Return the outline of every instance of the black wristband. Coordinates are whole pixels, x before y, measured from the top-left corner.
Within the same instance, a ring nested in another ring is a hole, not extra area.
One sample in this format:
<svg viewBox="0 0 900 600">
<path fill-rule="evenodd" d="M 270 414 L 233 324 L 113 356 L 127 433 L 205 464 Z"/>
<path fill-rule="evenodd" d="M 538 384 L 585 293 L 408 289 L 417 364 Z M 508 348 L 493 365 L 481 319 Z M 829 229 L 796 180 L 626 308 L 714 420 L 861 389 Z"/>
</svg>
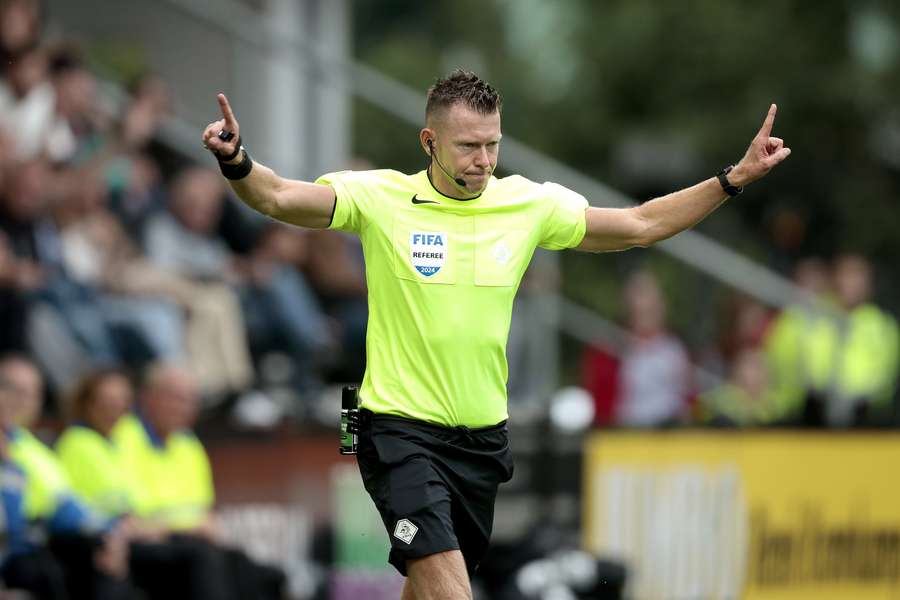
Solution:
<svg viewBox="0 0 900 600">
<path fill-rule="evenodd" d="M 216 157 L 219 162 L 228 161 L 232 160 L 237 157 L 240 152 L 242 148 L 242 138 L 239 136 L 235 144 L 235 150 L 230 154 L 226 156 L 223 156 L 215 152 L 213 153 Z"/>
<path fill-rule="evenodd" d="M 731 165 L 724 168 L 716 176 L 725 193 L 730 197 L 734 197 L 743 192 L 743 186 L 739 187 L 732 185 L 727 178 L 727 174 L 733 170 L 734 166 Z"/>
<path fill-rule="evenodd" d="M 242 159 L 239 163 L 235 164 L 219 162 L 220 169 L 224 177 L 230 180 L 237 180 L 245 178 L 251 171 L 253 166 L 253 162 L 247 151 L 241 148 L 243 155 Z"/>
</svg>

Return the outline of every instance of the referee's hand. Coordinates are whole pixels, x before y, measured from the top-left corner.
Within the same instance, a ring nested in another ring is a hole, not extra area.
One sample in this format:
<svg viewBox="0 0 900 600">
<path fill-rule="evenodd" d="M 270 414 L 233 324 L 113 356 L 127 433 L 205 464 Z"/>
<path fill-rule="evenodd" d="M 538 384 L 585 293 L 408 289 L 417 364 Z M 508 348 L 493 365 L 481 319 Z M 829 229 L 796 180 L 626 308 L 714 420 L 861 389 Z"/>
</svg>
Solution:
<svg viewBox="0 0 900 600">
<path fill-rule="evenodd" d="M 230 156 L 236 154 L 237 146 L 240 136 L 239 125 L 224 93 L 218 93 L 217 99 L 223 118 L 209 124 L 205 129 L 202 136 L 202 142 L 205 148 L 211 151 L 217 158 Z M 241 156 L 237 155 L 227 162 L 234 164 L 240 162 Z"/>
<path fill-rule="evenodd" d="M 727 176 L 729 181 L 732 185 L 740 187 L 748 184 L 764 176 L 773 168 L 788 157 L 792 150 L 784 145 L 784 140 L 771 135 L 778 106 L 772 104 L 761 128 L 752 141 L 743 158 Z"/>
</svg>

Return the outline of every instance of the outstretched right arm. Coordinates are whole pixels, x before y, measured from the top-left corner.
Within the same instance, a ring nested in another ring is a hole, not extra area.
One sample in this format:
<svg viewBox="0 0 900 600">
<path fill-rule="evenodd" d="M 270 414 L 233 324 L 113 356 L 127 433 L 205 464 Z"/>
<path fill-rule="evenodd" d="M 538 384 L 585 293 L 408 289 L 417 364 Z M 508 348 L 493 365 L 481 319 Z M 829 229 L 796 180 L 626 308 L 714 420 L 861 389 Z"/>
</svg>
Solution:
<svg viewBox="0 0 900 600">
<path fill-rule="evenodd" d="M 250 173 L 241 179 L 229 179 L 229 184 L 242 201 L 259 212 L 281 221 L 309 228 L 326 228 L 330 224 L 336 200 L 334 190 L 329 186 L 283 178 L 269 168 L 254 161 Z M 217 156 L 228 156 L 234 153 L 240 136 L 238 123 L 224 94 L 219 93 L 218 100 L 223 118 L 208 125 L 203 134 L 203 144 Z M 228 142 L 220 139 L 219 134 L 223 130 L 235 134 Z M 226 163 L 237 164 L 241 162 L 244 153 L 242 152 Z"/>
</svg>

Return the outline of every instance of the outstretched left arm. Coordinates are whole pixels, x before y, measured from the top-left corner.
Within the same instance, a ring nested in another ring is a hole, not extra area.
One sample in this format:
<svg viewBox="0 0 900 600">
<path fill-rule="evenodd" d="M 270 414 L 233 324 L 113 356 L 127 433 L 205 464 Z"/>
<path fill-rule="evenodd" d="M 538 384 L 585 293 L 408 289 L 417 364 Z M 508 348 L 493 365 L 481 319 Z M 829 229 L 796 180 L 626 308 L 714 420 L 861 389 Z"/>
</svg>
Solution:
<svg viewBox="0 0 900 600">
<path fill-rule="evenodd" d="M 715 176 L 702 182 L 628 209 L 617 209 L 589 207 L 586 211 L 586 231 L 584 239 L 577 249 L 596 252 L 623 250 L 636 246 L 647 247 L 658 241 L 666 239 L 696 224 L 712 212 L 728 197 Z M 752 141 L 743 158 L 727 176 L 729 183 L 737 187 L 742 187 L 764 176 L 791 153 L 782 139 L 770 136 L 777 108 L 773 103 L 770 108 L 762 127 Z"/>
</svg>

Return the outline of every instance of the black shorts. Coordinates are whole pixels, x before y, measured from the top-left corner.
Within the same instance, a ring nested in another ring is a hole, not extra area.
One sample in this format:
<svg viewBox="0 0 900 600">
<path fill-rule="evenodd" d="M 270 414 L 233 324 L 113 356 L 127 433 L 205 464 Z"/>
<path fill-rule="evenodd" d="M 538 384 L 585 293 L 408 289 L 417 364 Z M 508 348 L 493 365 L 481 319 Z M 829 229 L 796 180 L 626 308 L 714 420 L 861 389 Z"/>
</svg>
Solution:
<svg viewBox="0 0 900 600">
<path fill-rule="evenodd" d="M 449 428 L 394 416 L 375 414 L 362 409 L 357 458 L 364 485 L 379 511 L 390 539 L 391 547 L 389 561 L 401 574 L 406 575 L 406 561 L 445 551 L 458 549 L 462 552 L 469 574 L 473 573 L 486 552 L 493 524 L 494 504 L 499 484 L 509 480 L 513 473 L 513 464 L 508 442 L 506 423 L 479 429 Z"/>
</svg>

